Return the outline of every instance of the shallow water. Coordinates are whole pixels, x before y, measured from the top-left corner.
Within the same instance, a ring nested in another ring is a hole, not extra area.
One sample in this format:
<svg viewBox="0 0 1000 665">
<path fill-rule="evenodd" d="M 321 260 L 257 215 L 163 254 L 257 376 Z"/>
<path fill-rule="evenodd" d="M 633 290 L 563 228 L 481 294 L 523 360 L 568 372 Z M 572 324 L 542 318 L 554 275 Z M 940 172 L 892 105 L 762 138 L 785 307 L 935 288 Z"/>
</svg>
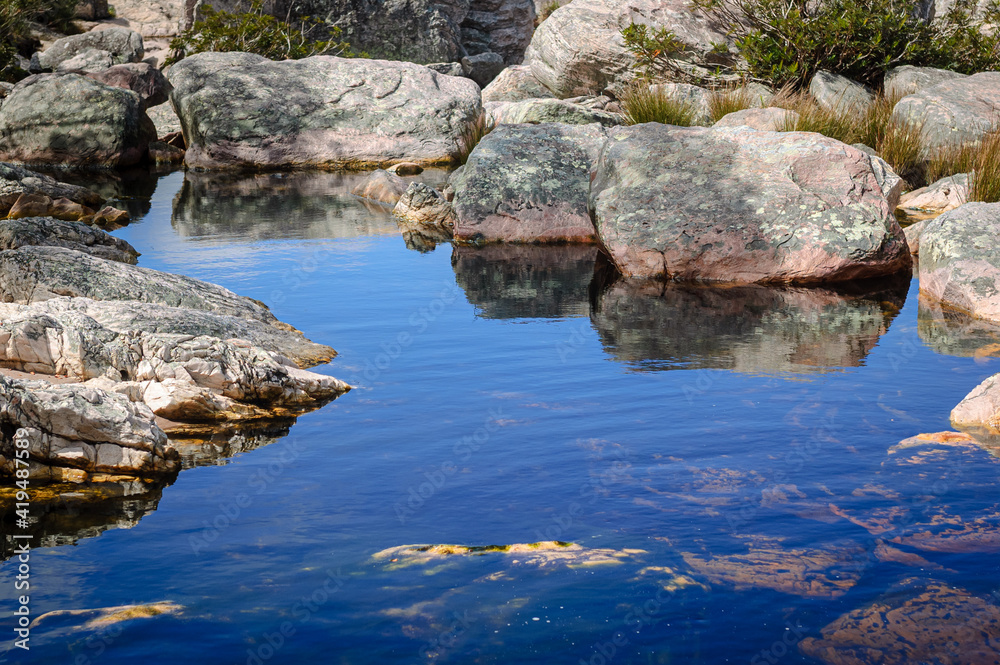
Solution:
<svg viewBox="0 0 1000 665">
<path fill-rule="evenodd" d="M 33 629 L 30 655 L 8 652 L 11 662 L 64 663 L 410 663 L 414 662 L 633 663 L 813 662 L 795 647 L 843 613 L 868 605 L 910 578 L 942 581 L 988 599 L 1000 592 L 997 457 L 976 446 L 892 449 L 908 436 L 949 429 L 948 412 L 980 381 L 999 370 L 996 328 L 955 319 L 935 324 L 933 305 L 919 306 L 916 283 L 843 292 L 822 290 L 720 289 L 609 284 L 593 249 L 571 247 L 408 250 L 389 215 L 346 196 L 357 176 L 284 174 L 241 179 L 174 172 L 139 190 L 130 208 L 143 218 L 117 233 L 141 251 L 140 265 L 206 279 L 268 303 L 276 315 L 340 354 L 320 369 L 358 386 L 344 397 L 297 420 L 202 450 L 171 485 L 94 503 L 53 502 L 37 528 L 52 545 L 32 551 L 32 614 L 171 600 L 184 612 L 88 630 L 66 617 L 45 618 Z M 498 552 L 418 563 L 372 558 L 384 549 L 413 544 L 503 545 L 556 539 L 614 553 L 614 566 Z M 16 570 L 11 560 L 0 565 L 0 590 L 11 597 Z M 940 534 L 961 520 L 967 534 Z"/>
</svg>

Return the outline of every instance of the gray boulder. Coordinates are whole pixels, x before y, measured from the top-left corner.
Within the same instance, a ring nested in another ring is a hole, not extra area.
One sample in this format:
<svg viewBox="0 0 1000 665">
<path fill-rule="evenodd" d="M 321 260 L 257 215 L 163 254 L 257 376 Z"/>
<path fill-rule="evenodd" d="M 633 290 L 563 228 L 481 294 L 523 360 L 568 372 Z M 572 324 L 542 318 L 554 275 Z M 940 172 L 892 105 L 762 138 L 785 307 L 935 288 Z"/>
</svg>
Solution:
<svg viewBox="0 0 1000 665">
<path fill-rule="evenodd" d="M 220 286 L 188 277 L 105 260 L 73 250 L 56 247 L 30 247 L 0 251 L 0 301 L 28 304 L 60 296 L 88 297 L 97 300 L 136 301 L 183 307 L 256 320 L 278 327 L 288 327 L 276 319 L 265 306 L 251 299 L 240 296 Z"/>
<path fill-rule="evenodd" d="M 144 405 L 134 403 L 123 396 L 80 385 L 51 385 L 41 381 L 16 381 L 0 375 L 0 446 L 0 476 L 15 477 L 17 450 L 28 450 L 28 478 L 43 481 L 84 482 L 101 480 L 103 476 L 135 476 L 149 477 L 174 475 L 180 468 L 179 455 L 155 421 L 153 413 Z"/>
<path fill-rule="evenodd" d="M 730 42 L 722 27 L 700 13 L 692 10 L 687 0 L 636 0 L 630 3 L 619 0 L 575 0 L 555 11 L 536 29 L 525 55 L 525 62 L 529 64 L 536 79 L 561 98 L 602 92 L 610 86 L 619 86 L 633 76 L 634 58 L 625 47 L 619 29 L 631 21 L 649 26 L 653 29 L 667 28 L 687 47 L 682 57 L 693 65 L 709 65 L 732 62 L 731 54 L 718 52 L 713 45 Z"/>
<path fill-rule="evenodd" d="M 794 111 L 772 107 L 766 108 L 754 108 L 741 110 L 727 114 L 718 120 L 713 126 L 715 128 L 744 126 L 761 131 L 785 131 L 786 127 L 792 127 L 800 115 Z"/>
<path fill-rule="evenodd" d="M 494 102 L 485 104 L 484 109 L 496 125 L 505 124 L 536 123 L 545 123 L 554 122 L 579 125 L 598 123 L 605 126 L 612 126 L 622 124 L 623 120 L 620 115 L 592 109 L 564 100 L 549 98 L 545 99 L 531 99 L 515 102 Z"/>
<path fill-rule="evenodd" d="M 826 71 L 820 70 L 815 74 L 810 82 L 809 89 L 810 93 L 822 107 L 829 109 L 839 108 L 844 110 L 851 109 L 860 110 L 871 104 L 874 98 L 870 92 L 862 85 L 845 77 Z"/>
<path fill-rule="evenodd" d="M 505 67 L 504 58 L 499 54 L 492 52 L 486 52 L 471 56 L 462 57 L 461 62 L 463 75 L 473 80 L 482 88 L 487 86 Z"/>
<path fill-rule="evenodd" d="M 455 215 L 453 206 L 441 193 L 424 183 L 411 182 L 395 206 L 393 213 L 403 233 L 415 233 L 429 237 L 437 241 L 452 239 L 455 222 Z"/>
<path fill-rule="evenodd" d="M 944 69 L 906 65 L 890 69 L 884 76 L 883 88 L 887 96 L 901 96 L 910 95 L 948 80 L 967 78 L 967 75 Z"/>
<path fill-rule="evenodd" d="M 928 221 L 919 237 L 919 275 L 921 291 L 973 316 L 996 322 L 1000 321 L 1000 254 L 996 251 L 997 239 L 1000 234 L 1000 204 L 968 203 Z"/>
<path fill-rule="evenodd" d="M 452 176 L 450 183 L 454 190 L 453 203 L 456 215 L 454 234 L 456 241 L 476 243 L 503 242 L 543 243 L 558 242 L 595 242 L 595 233 L 586 204 L 592 170 L 605 138 L 605 130 L 598 125 L 569 125 L 558 123 L 545 123 L 536 125 L 501 125 L 482 140 L 469 157 L 465 167 Z"/>
<path fill-rule="evenodd" d="M 147 109 L 147 115 L 154 124 L 156 131 L 156 136 L 160 138 L 176 132 L 182 132 L 181 122 L 171 104 L 165 103 Z"/>
<path fill-rule="evenodd" d="M 490 102 L 511 102 L 539 98 L 550 98 L 554 95 L 538 81 L 531 72 L 531 65 L 516 65 L 508 67 L 498 74 L 482 91 L 482 100 L 484 104 Z"/>
<path fill-rule="evenodd" d="M 904 234 L 911 254 L 915 255 L 919 255 L 920 237 L 927 224 L 930 220 L 925 219 L 904 227 Z"/>
<path fill-rule="evenodd" d="M 818 134 L 762 132 L 743 127 L 718 129 L 676 127 L 652 123 L 608 130 L 609 138 L 597 164 L 590 191 L 590 207 L 599 238 L 622 274 L 627 277 L 747 283 L 820 283 L 889 275 L 910 269 L 911 260 L 903 232 L 893 214 L 903 182 L 880 160 Z"/>
<path fill-rule="evenodd" d="M 53 199 L 64 198 L 91 207 L 98 206 L 104 201 L 104 197 L 90 189 L 57 181 L 51 177 L 8 163 L 0 162 L 0 215 L 6 215 L 10 208 L 22 194 L 40 194 Z"/>
<path fill-rule="evenodd" d="M 901 99 L 893 109 L 893 118 L 923 124 L 925 154 L 929 155 L 939 148 L 978 141 L 995 123 L 997 110 L 1000 106 L 1000 72 L 985 72 L 966 77 L 949 79 Z"/>
<path fill-rule="evenodd" d="M 31 61 L 31 69 L 33 73 L 56 70 L 64 62 L 89 51 L 101 51 L 110 55 L 110 65 L 141 62 L 144 56 L 143 38 L 139 33 L 125 28 L 115 27 L 66 37 L 57 40 L 46 50 L 33 54 Z"/>
<path fill-rule="evenodd" d="M 968 432 L 979 438 L 995 441 L 1000 441 L 1000 374 L 995 374 L 984 381 L 974 389 L 952 410 L 950 417 L 952 425 L 957 429 Z"/>
<path fill-rule="evenodd" d="M 170 84 L 161 72 L 146 62 L 117 65 L 87 76 L 108 85 L 134 91 L 139 95 L 143 102 L 144 109 L 161 105 L 168 101 L 171 88 Z"/>
<path fill-rule="evenodd" d="M 465 76 L 465 72 L 461 63 L 457 62 L 449 62 L 445 63 L 433 63 L 426 65 L 428 68 L 441 74 L 452 76 Z"/>
<path fill-rule="evenodd" d="M 0 108 L 0 159 L 29 165 L 36 164 L 67 165 L 85 168 L 114 168 L 134 165 L 145 159 L 149 143 L 155 139 L 155 128 L 144 112 L 142 101 L 137 93 L 107 85 L 78 74 L 42 74 L 29 77 L 19 82 Z"/>
<path fill-rule="evenodd" d="M 171 101 L 182 123 L 187 149 L 185 163 L 191 168 L 276 168 L 317 166 L 358 169 L 387 166 L 395 162 L 410 161 L 423 165 L 446 163 L 454 158 L 463 129 L 481 112 L 480 89 L 471 80 L 441 75 L 427 68 L 410 63 L 340 58 L 323 56 L 274 62 L 250 54 L 204 53 L 186 58 L 170 68 Z"/>
<path fill-rule="evenodd" d="M 0 220 L 0 250 L 12 250 L 30 246 L 61 247 L 83 252 L 99 258 L 133 265 L 137 263 L 138 252 L 128 242 L 80 222 L 63 221 L 48 217 L 30 217 L 13 220 Z"/>
<path fill-rule="evenodd" d="M 55 67 L 55 72 L 71 72 L 92 73 L 99 72 L 111 67 L 115 64 L 115 58 L 110 52 L 98 49 L 87 49 L 60 63 Z"/>
</svg>

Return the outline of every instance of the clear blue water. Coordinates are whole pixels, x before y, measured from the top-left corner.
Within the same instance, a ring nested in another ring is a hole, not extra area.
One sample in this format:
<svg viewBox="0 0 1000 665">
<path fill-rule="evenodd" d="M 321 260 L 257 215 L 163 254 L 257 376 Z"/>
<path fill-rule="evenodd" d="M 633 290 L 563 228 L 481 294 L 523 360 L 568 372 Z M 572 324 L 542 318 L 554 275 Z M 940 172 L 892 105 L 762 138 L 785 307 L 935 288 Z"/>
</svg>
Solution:
<svg viewBox="0 0 1000 665">
<path fill-rule="evenodd" d="M 268 303 L 278 317 L 340 352 L 332 363 L 315 369 L 347 380 L 358 387 L 254 450 L 188 470 L 145 502 L 119 503 L 91 521 L 106 531 L 85 533 L 66 526 L 65 544 L 32 551 L 32 613 L 171 600 L 185 607 L 181 614 L 84 631 L 58 616 L 36 626 L 30 653 L 8 651 L 10 663 L 117 663 L 745 663 L 772 647 L 782 663 L 812 662 L 794 647 L 800 636 L 812 636 L 842 613 L 866 605 L 906 578 L 939 579 L 987 597 L 1000 587 L 1000 566 L 991 543 L 935 551 L 911 537 L 936 513 L 979 519 L 996 535 L 998 460 L 981 449 L 964 450 L 913 466 L 888 450 L 906 437 L 949 429 L 948 413 L 979 381 L 1000 370 L 1000 359 L 967 355 L 993 333 L 965 342 L 957 330 L 918 330 L 918 285 L 867 296 L 816 291 L 596 288 L 593 251 L 577 248 L 407 249 L 390 218 L 349 198 L 350 176 L 267 176 L 234 184 L 201 176 L 172 173 L 158 179 L 150 203 L 132 202 L 142 219 L 117 233 L 143 253 L 139 265 L 203 278 Z M 399 568 L 372 556 L 385 548 L 411 544 L 498 545 L 556 539 L 620 552 L 618 566 L 519 565 L 509 553 L 455 558 Z M 780 571 L 806 555 L 827 554 L 817 595 L 753 566 L 713 577 L 694 564 L 764 551 L 777 558 Z M 898 551 L 923 557 L 929 565 L 906 565 L 877 554 L 879 542 L 899 537 Z M 15 562 L 0 564 L 1 597 L 12 596 Z M 869 526 L 893 507 L 903 513 L 878 537 Z M 966 349 L 962 357 L 938 352 L 944 347 Z M 691 583 L 664 590 L 680 574 Z M 12 625 L 4 602 L 0 627 Z"/>
</svg>

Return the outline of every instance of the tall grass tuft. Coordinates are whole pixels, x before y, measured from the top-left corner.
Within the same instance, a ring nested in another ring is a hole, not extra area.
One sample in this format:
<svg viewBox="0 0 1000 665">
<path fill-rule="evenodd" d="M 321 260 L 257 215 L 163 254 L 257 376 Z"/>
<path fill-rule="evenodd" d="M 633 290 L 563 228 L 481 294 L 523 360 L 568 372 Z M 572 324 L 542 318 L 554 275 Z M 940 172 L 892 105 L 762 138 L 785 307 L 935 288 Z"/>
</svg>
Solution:
<svg viewBox="0 0 1000 665">
<path fill-rule="evenodd" d="M 975 157 L 969 197 L 970 201 L 986 202 L 991 203 L 1000 202 L 1000 130 L 994 130 L 983 137 Z"/>
<path fill-rule="evenodd" d="M 974 164 L 979 147 L 978 143 L 967 143 L 947 145 L 939 148 L 930 155 L 926 170 L 927 180 L 931 183 L 949 176 L 961 173 L 970 173 L 974 168 Z"/>
<path fill-rule="evenodd" d="M 790 86 L 785 86 L 772 99 L 771 106 L 794 111 L 799 116 L 787 118 L 780 131 L 816 132 L 845 143 L 852 143 L 857 135 L 858 113 L 855 109 L 830 108 L 822 107 L 807 91 L 796 91 Z"/>
<path fill-rule="evenodd" d="M 752 108 L 754 104 L 753 96 L 744 86 L 713 91 L 709 97 L 709 113 L 714 123 L 730 113 Z"/>
<path fill-rule="evenodd" d="M 696 108 L 690 101 L 679 98 L 655 86 L 651 88 L 648 82 L 640 79 L 629 86 L 621 96 L 619 101 L 624 113 L 625 122 L 630 125 L 652 122 L 680 126 L 692 126 L 696 117 Z"/>
<path fill-rule="evenodd" d="M 460 165 L 464 165 L 467 161 L 471 153 L 474 149 L 485 136 L 495 129 L 496 125 L 495 121 L 485 112 L 480 112 L 480 114 L 466 125 L 460 133 L 458 143 L 458 150 L 456 156 L 456 160 Z"/>
</svg>

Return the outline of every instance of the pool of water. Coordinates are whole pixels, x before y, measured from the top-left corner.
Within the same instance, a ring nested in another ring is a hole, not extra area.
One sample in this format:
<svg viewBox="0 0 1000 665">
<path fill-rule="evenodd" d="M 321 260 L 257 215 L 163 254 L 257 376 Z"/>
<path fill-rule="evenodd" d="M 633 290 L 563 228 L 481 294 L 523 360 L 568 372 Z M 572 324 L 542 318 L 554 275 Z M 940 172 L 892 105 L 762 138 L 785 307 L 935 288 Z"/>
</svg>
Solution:
<svg viewBox="0 0 1000 665">
<path fill-rule="evenodd" d="M 895 446 L 913 435 L 950 429 L 948 413 L 974 386 L 1000 368 L 990 350 L 998 330 L 958 319 L 934 321 L 932 304 L 920 305 L 916 282 L 841 290 L 720 289 L 613 284 L 594 249 L 573 247 L 408 248 L 389 216 L 346 195 L 357 177 L 325 174 L 220 177 L 174 172 L 123 190 L 139 220 L 117 233 L 141 251 L 140 265 L 206 279 L 267 303 L 278 317 L 340 352 L 331 364 L 315 369 L 352 382 L 356 390 L 286 426 L 236 442 L 209 463 L 193 465 L 168 486 L 91 507 L 52 506 L 47 547 L 32 550 L 31 607 L 34 614 L 172 600 L 182 613 L 84 629 L 68 614 L 45 617 L 33 630 L 30 654 L 11 649 L 10 662 L 63 663 L 691 663 L 814 662 L 795 647 L 843 613 L 868 605 L 907 580 L 938 580 L 988 599 L 1000 588 L 997 458 L 975 445 L 953 446 L 933 452 Z M 457 555 L 413 564 L 407 553 L 376 555 L 389 548 L 418 544 L 503 545 L 561 540 L 584 548 Z M 17 563 L 0 563 L 0 590 L 12 597 Z M 942 524 L 977 525 L 968 538 L 939 535 Z"/>
</svg>

